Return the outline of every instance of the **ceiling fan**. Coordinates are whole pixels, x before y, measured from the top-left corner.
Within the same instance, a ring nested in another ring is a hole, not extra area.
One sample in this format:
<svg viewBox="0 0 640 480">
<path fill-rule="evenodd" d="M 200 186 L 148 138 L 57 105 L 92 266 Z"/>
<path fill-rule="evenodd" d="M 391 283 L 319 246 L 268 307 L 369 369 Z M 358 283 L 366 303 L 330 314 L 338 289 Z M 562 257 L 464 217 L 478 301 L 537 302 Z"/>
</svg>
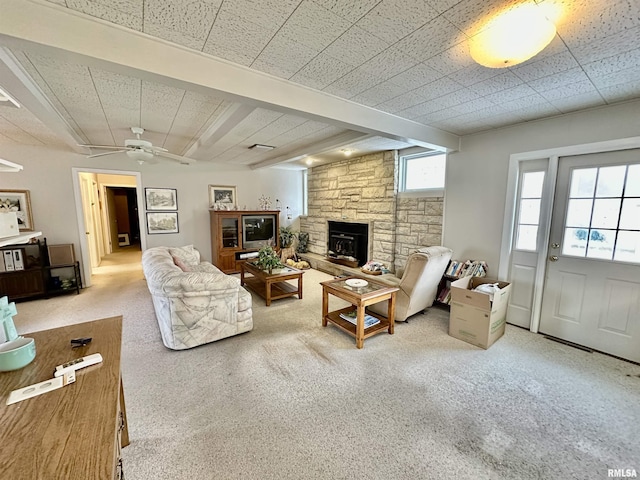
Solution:
<svg viewBox="0 0 640 480">
<path fill-rule="evenodd" d="M 170 153 L 165 148 L 153 146 L 151 142 L 141 139 L 141 135 L 144 133 L 144 129 L 139 127 L 131 127 L 131 131 L 137 137 L 134 139 L 126 139 L 123 146 L 93 145 L 88 144 L 79 146 L 83 147 L 101 149 L 112 150 L 114 151 L 89 155 L 87 158 L 92 158 L 119 153 L 124 153 L 129 157 L 141 164 L 146 163 L 153 164 L 158 163 L 154 157 L 160 157 L 175 161 L 181 164 L 189 165 L 196 162 L 196 160 L 186 157 Z"/>
</svg>

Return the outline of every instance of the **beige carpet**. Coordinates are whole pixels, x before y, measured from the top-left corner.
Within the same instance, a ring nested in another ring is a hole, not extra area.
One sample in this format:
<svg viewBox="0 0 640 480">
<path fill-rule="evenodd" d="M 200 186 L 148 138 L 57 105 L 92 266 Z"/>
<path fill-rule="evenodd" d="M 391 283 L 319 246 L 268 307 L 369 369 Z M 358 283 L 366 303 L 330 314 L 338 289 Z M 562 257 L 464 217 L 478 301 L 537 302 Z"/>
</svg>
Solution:
<svg viewBox="0 0 640 480">
<path fill-rule="evenodd" d="M 356 350 L 353 338 L 332 327 L 320 326 L 321 296 L 319 282 L 330 277 L 314 270 L 304 274 L 304 300 L 294 298 L 276 301 L 268 308 L 254 295 L 254 331 L 187 351 L 173 352 L 163 346 L 139 263 L 139 254 L 123 253 L 125 265 L 115 255 L 94 279 L 95 286 L 75 295 L 18 304 L 17 326 L 20 333 L 119 314 L 124 316 L 123 369 L 131 443 L 123 452 L 127 479 L 582 479 L 605 479 L 609 468 L 634 468 L 640 472 L 640 377 L 640 366 L 595 353 L 586 353 L 509 325 L 504 337 L 486 352 L 447 335 L 447 311 L 431 308 L 426 314 L 413 317 L 408 324 L 397 323 L 395 335 L 381 334 L 366 340 L 364 350 Z"/>
</svg>

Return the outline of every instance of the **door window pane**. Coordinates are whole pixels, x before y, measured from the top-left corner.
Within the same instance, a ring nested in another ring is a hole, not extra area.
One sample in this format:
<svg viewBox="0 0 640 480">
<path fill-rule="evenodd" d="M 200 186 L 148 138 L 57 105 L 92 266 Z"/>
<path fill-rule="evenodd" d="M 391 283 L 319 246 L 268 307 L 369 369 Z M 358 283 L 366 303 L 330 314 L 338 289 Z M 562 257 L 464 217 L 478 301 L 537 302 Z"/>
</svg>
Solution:
<svg viewBox="0 0 640 480">
<path fill-rule="evenodd" d="M 627 166 L 623 165 L 622 166 L 608 167 L 603 167 L 599 169 L 598 181 L 596 193 L 596 197 L 618 197 L 622 196 L 622 189 L 624 182 L 626 167 Z"/>
<path fill-rule="evenodd" d="M 614 246 L 615 242 L 616 230 L 591 229 L 589 235 L 587 257 L 589 258 L 612 259 Z"/>
<path fill-rule="evenodd" d="M 625 196 L 628 197 L 635 196 L 640 197 L 640 164 L 638 165 L 630 165 L 628 168 L 627 178 L 625 190 Z"/>
<path fill-rule="evenodd" d="M 625 198 L 623 201 L 619 228 L 627 230 L 640 230 L 640 198 Z"/>
<path fill-rule="evenodd" d="M 570 192 L 570 198 L 592 198 L 594 192 L 597 172 L 597 168 L 590 168 L 586 169 L 574 169 L 572 173 Z"/>
<path fill-rule="evenodd" d="M 538 225 L 519 225 L 518 229 L 516 245 L 516 249 L 536 251 L 537 240 Z"/>
<path fill-rule="evenodd" d="M 531 224 L 535 225 L 538 223 L 540 214 L 540 199 L 527 199 L 521 201 L 520 216 L 519 223 L 524 224 Z"/>
<path fill-rule="evenodd" d="M 640 232 L 631 232 L 619 231 L 614 256 L 614 260 L 631 262 L 636 263 L 640 263 Z"/>
<path fill-rule="evenodd" d="M 531 171 L 522 173 L 519 200 L 518 224 L 516 231 L 516 235 L 515 248 L 521 250 L 537 251 L 537 244 L 538 226 L 540 217 L 541 199 L 545 173 L 544 171 Z"/>
<path fill-rule="evenodd" d="M 565 233 L 564 235 L 562 253 L 566 255 L 584 257 L 586 252 L 588 233 L 588 229 L 580 228 L 565 228 Z"/>
<path fill-rule="evenodd" d="M 591 214 L 593 199 L 573 199 L 569 201 L 567 215 L 566 226 L 573 227 L 589 227 L 591 220 Z"/>
<path fill-rule="evenodd" d="M 528 172 L 523 175 L 523 184 L 522 189 L 521 198 L 541 198 L 545 172 Z"/>
<path fill-rule="evenodd" d="M 617 228 L 620 209 L 620 199 L 596 199 L 594 205 L 591 227 L 600 228 Z"/>
</svg>

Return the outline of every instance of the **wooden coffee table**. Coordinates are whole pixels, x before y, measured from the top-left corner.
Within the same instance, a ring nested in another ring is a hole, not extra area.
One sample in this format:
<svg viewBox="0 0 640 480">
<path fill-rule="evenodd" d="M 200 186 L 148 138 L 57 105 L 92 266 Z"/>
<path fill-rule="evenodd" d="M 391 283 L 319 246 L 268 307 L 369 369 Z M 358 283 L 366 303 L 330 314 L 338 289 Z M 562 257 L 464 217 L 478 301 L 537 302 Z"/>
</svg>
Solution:
<svg viewBox="0 0 640 480">
<path fill-rule="evenodd" d="M 355 288 L 347 285 L 346 280 L 359 277 L 347 277 L 321 282 L 323 290 L 322 319 L 322 326 L 326 327 L 329 321 L 356 339 L 356 348 L 363 349 L 364 339 L 386 330 L 390 334 L 394 334 L 395 307 L 396 293 L 400 288 L 393 287 L 366 278 L 368 283 L 366 287 Z M 384 301 L 388 301 L 387 318 L 369 311 L 369 315 L 379 318 L 380 322 L 365 329 L 364 321 L 366 306 Z M 330 294 L 350 302 L 352 306 L 331 312 L 328 311 Z M 355 305 L 357 312 L 357 319 L 355 325 L 341 317 L 340 314 L 353 311 Z"/>
<path fill-rule="evenodd" d="M 268 272 L 261 269 L 251 262 L 243 262 L 241 265 L 241 285 L 245 285 L 266 300 L 266 306 L 270 306 L 272 300 L 284 298 L 297 295 L 302 300 L 303 286 L 302 276 L 304 271 L 289 267 L 279 268 L 279 272 L 270 274 Z M 297 288 L 285 281 L 297 279 Z M 250 273 L 252 276 L 246 278 L 245 273 Z"/>
</svg>

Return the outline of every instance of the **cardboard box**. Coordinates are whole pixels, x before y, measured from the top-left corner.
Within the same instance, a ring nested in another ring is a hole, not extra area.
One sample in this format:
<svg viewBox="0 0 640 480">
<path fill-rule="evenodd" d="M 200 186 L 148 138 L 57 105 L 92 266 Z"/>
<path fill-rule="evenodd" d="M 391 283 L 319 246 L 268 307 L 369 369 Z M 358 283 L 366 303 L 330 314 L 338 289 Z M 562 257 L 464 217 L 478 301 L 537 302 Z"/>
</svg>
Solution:
<svg viewBox="0 0 640 480">
<path fill-rule="evenodd" d="M 505 333 L 506 316 L 511 288 L 509 282 L 501 282 L 481 277 L 464 277 L 451 283 L 451 302 L 449 335 L 482 348 L 487 349 Z M 476 286 L 488 283 L 497 283 L 501 290 L 493 295 L 493 301 L 490 301 L 490 296 L 484 293 L 472 291 Z"/>
</svg>

